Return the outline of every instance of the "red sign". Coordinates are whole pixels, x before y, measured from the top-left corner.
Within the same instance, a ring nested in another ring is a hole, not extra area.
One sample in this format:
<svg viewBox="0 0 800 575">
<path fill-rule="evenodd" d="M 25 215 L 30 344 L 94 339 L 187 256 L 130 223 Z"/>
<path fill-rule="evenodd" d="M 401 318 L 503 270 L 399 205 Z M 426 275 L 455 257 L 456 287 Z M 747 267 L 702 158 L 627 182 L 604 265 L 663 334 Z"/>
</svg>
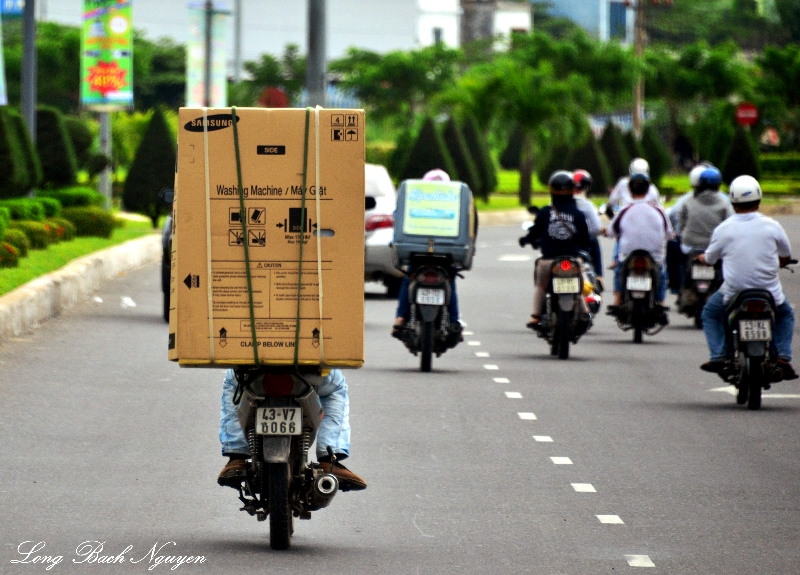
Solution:
<svg viewBox="0 0 800 575">
<path fill-rule="evenodd" d="M 756 123 L 759 117 L 758 109 L 754 104 L 747 102 L 742 102 L 736 109 L 736 119 L 738 123 L 744 126 L 751 126 Z"/>
<path fill-rule="evenodd" d="M 127 86 L 125 78 L 127 71 L 120 68 L 116 61 L 110 62 L 104 62 L 100 61 L 96 66 L 89 67 L 87 80 L 91 91 L 95 91 L 100 93 L 105 97 L 108 92 L 116 92 Z"/>
</svg>

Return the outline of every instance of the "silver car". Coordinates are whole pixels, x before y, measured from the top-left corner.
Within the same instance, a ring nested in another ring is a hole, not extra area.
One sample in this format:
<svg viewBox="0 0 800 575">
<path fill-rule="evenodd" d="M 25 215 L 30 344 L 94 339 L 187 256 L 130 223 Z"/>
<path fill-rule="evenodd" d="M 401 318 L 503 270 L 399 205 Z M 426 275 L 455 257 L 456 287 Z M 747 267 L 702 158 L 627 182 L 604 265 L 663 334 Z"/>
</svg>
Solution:
<svg viewBox="0 0 800 575">
<path fill-rule="evenodd" d="M 382 281 L 386 287 L 389 297 L 397 297 L 404 273 L 394 267 L 392 257 L 392 248 L 394 221 L 394 214 L 396 207 L 396 190 L 385 167 L 380 165 L 366 164 L 365 169 L 365 281 Z"/>
</svg>

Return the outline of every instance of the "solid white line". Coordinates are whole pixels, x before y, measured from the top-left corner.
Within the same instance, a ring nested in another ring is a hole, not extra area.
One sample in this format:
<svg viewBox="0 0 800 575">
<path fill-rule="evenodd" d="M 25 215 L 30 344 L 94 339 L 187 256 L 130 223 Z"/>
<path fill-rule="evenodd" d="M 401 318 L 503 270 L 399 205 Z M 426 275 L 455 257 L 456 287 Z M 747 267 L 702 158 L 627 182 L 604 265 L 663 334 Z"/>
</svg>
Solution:
<svg viewBox="0 0 800 575">
<path fill-rule="evenodd" d="M 528 412 L 518 412 L 518 415 L 520 419 L 525 420 L 535 420 L 537 419 L 534 413 Z"/>
<path fill-rule="evenodd" d="M 525 255 L 506 254 L 499 257 L 497 261 L 506 262 L 526 262 L 531 260 L 533 256 Z"/>
<path fill-rule="evenodd" d="M 576 492 L 587 493 L 596 493 L 596 489 L 594 488 L 592 484 L 586 483 L 571 483 L 572 487 Z"/>
<path fill-rule="evenodd" d="M 480 346 L 482 342 L 478 341 L 469 341 L 466 343 L 470 346 Z"/>
<path fill-rule="evenodd" d="M 556 465 L 572 465 L 573 463 L 569 457 L 550 457 L 551 461 Z"/>
<path fill-rule="evenodd" d="M 624 555 L 630 567 L 655 567 L 655 565 L 647 555 Z"/>
<path fill-rule="evenodd" d="M 770 398 L 781 399 L 796 399 L 800 398 L 800 394 L 762 394 L 762 399 Z"/>
<path fill-rule="evenodd" d="M 521 393 L 517 392 L 505 391 L 507 392 L 504 392 L 506 397 L 510 399 L 521 399 L 522 397 Z"/>
<path fill-rule="evenodd" d="M 490 354 L 487 352 L 475 352 L 476 357 L 478 357 L 483 358 L 490 357 Z"/>
<path fill-rule="evenodd" d="M 500 368 L 496 365 L 488 364 L 485 364 L 483 367 L 487 370 L 497 370 Z"/>
<path fill-rule="evenodd" d="M 606 524 L 624 524 L 620 517 L 616 515 L 596 515 L 600 522 Z"/>
<path fill-rule="evenodd" d="M 510 383 L 510 380 L 507 378 L 493 378 L 493 381 L 496 383 L 506 383 L 504 384 Z"/>
<path fill-rule="evenodd" d="M 537 442 L 553 442 L 553 439 L 549 436 L 533 436 L 533 439 Z"/>
</svg>

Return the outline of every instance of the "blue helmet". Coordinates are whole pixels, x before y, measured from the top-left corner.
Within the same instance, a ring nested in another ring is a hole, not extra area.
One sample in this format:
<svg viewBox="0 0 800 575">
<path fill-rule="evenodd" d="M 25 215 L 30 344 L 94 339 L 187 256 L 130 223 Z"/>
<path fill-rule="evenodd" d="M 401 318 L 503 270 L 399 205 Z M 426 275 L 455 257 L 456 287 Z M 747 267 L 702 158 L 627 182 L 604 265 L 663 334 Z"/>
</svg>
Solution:
<svg viewBox="0 0 800 575">
<path fill-rule="evenodd" d="M 722 182 L 722 176 L 720 171 L 714 167 L 707 167 L 699 176 L 697 189 L 698 191 L 713 190 L 718 190 Z"/>
</svg>

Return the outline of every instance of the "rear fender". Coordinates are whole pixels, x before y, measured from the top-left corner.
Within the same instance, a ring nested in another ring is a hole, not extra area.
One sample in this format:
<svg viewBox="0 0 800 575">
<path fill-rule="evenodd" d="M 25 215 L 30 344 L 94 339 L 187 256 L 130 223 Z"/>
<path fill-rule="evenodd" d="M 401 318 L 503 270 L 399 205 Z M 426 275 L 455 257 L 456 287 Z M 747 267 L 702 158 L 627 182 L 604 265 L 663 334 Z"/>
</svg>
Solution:
<svg viewBox="0 0 800 575">
<path fill-rule="evenodd" d="M 441 310 L 441 306 L 433 305 L 427 305 L 417 304 L 419 314 L 424 322 L 435 322 Z"/>
<path fill-rule="evenodd" d="M 263 436 L 262 440 L 263 446 L 262 450 L 264 461 L 268 463 L 281 463 L 288 462 L 290 454 L 292 436 Z"/>
<path fill-rule="evenodd" d="M 576 299 L 573 295 L 558 295 L 558 306 L 561 311 L 567 312 L 571 312 L 575 309 Z"/>
<path fill-rule="evenodd" d="M 755 342 L 741 342 L 745 344 L 746 355 L 750 357 L 763 357 L 767 355 L 767 342 L 759 341 Z"/>
</svg>

